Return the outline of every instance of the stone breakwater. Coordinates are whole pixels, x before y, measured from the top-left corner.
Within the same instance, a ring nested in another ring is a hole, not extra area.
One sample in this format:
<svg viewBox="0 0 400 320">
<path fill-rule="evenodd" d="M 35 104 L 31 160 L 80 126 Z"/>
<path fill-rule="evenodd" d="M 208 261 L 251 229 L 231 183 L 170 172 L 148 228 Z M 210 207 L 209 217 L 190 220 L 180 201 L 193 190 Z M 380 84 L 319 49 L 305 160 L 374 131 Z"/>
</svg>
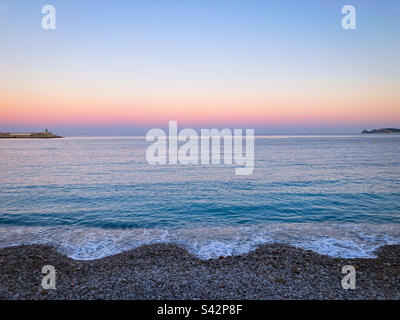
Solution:
<svg viewBox="0 0 400 320">
<path fill-rule="evenodd" d="M 0 139 L 3 138 L 26 138 L 24 139 L 31 138 L 62 138 L 64 137 L 60 136 L 54 134 L 50 132 L 4 132 L 0 132 Z"/>
</svg>

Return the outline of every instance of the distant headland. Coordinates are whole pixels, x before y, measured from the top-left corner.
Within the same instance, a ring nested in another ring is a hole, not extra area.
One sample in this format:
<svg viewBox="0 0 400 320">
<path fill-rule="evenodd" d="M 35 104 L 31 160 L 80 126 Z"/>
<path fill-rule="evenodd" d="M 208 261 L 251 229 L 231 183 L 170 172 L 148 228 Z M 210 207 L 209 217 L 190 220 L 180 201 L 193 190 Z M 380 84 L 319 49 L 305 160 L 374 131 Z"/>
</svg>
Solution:
<svg viewBox="0 0 400 320">
<path fill-rule="evenodd" d="M 370 131 L 366 130 L 364 130 L 362 131 L 363 135 L 365 133 L 373 134 L 378 133 L 400 133 L 400 129 L 394 128 L 383 128 L 381 129 L 374 129 Z"/>
<path fill-rule="evenodd" d="M 61 136 L 55 135 L 46 129 L 44 132 L 0 132 L 0 139 L 3 138 L 42 138 L 46 139 L 53 138 L 64 138 Z"/>
</svg>

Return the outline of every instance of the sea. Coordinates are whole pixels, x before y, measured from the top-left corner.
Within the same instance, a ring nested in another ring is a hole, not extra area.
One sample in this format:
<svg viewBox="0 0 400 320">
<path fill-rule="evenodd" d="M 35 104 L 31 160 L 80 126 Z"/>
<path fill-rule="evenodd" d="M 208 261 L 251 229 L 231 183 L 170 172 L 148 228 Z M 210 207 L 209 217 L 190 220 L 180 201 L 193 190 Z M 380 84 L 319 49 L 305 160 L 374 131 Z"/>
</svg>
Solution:
<svg viewBox="0 0 400 320">
<path fill-rule="evenodd" d="M 0 139 L 0 247 L 34 244 L 52 245 L 61 253 L 78 260 L 90 260 L 112 255 L 147 244 L 160 243 L 175 243 L 202 259 L 247 253 L 264 244 L 283 243 L 335 257 L 374 257 L 376 249 L 383 245 L 400 244 L 400 135 L 275 135 L 255 137 L 254 171 L 251 175 L 241 176 L 235 174 L 236 165 L 149 165 L 146 160 L 146 151 L 150 144 L 143 136 L 103 137 L 67 137 L 63 139 Z"/>
</svg>

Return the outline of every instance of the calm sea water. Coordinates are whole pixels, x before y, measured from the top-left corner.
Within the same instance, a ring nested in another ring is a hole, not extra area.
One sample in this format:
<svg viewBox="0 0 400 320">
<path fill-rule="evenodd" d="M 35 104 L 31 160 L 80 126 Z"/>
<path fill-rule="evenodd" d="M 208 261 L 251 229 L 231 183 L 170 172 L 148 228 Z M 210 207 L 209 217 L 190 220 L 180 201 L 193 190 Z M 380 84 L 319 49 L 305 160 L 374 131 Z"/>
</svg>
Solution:
<svg viewBox="0 0 400 320">
<path fill-rule="evenodd" d="M 371 257 L 373 250 L 382 245 L 400 243 L 400 135 L 342 135 L 338 136 L 273 136 L 255 137 L 255 169 L 251 176 L 235 176 L 235 165 L 176 165 L 152 166 L 147 163 L 145 157 L 146 148 L 150 145 L 143 137 L 78 137 L 49 140 L 0 140 L 0 247 L 29 243 L 51 244 L 67 255 L 76 259 L 93 259 L 113 254 L 148 243 L 175 242 L 202 258 L 241 253 L 254 249 L 259 244 L 279 242 L 286 243 L 334 256 L 353 257 Z"/>
</svg>

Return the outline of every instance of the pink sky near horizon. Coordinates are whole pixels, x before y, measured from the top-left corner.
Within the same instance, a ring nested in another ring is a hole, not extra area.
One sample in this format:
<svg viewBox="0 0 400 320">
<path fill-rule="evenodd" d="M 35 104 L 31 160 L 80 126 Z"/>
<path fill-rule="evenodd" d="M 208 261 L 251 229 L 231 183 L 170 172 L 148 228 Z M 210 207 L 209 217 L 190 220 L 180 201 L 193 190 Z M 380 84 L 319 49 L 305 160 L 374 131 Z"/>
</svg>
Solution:
<svg viewBox="0 0 400 320">
<path fill-rule="evenodd" d="M 349 125 L 360 126 L 373 123 L 390 124 L 400 119 L 399 97 L 395 95 L 389 96 L 385 94 L 359 92 L 352 95 L 347 93 L 339 95 L 296 93 L 285 96 L 279 93 L 269 95 L 237 95 L 233 92 L 231 97 L 227 96 L 212 96 L 208 97 L 195 95 L 186 97 L 164 95 L 158 97 L 138 95 L 126 95 L 117 96 L 105 93 L 87 95 L 74 91 L 70 91 L 47 94 L 43 92 L 27 92 L 28 90 L 0 93 L 0 125 L 5 126 L 17 125 L 22 123 L 27 126 L 50 125 L 54 127 L 60 126 L 95 125 L 101 126 L 116 125 L 166 126 L 169 120 L 177 120 L 184 123 L 194 125 L 221 125 L 254 126 L 303 125 Z"/>
</svg>

